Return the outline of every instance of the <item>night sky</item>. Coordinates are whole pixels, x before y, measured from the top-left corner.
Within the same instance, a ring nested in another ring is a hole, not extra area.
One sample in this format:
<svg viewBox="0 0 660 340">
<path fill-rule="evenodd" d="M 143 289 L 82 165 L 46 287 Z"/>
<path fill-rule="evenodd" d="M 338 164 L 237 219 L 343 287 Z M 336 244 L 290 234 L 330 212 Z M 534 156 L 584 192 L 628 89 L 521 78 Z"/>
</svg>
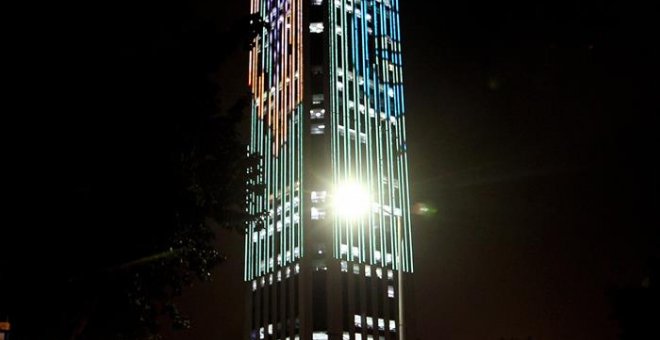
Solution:
<svg viewBox="0 0 660 340">
<path fill-rule="evenodd" d="M 649 258 L 660 256 L 657 222 L 658 201 L 657 158 L 658 97 L 657 36 L 652 35 L 654 20 L 652 8 L 628 3 L 604 4 L 585 2 L 532 1 L 524 4 L 418 1 L 400 0 L 406 102 L 413 201 L 427 204 L 438 210 L 433 216 L 416 216 L 414 223 L 416 273 L 412 284 L 417 299 L 407 305 L 416 311 L 416 327 L 422 339 L 466 340 L 532 337 L 536 340 L 616 339 L 619 330 L 607 293 L 616 287 L 641 285 Z M 230 259 L 216 270 L 215 282 L 196 285 L 181 300 L 182 310 L 193 318 L 192 330 L 164 334 L 167 340 L 202 339 L 240 339 L 243 331 L 244 298 L 242 236 L 234 232 L 219 231 L 218 246 Z M 190 2 L 200 21 L 208 20 L 225 30 L 239 17 L 248 14 L 249 0 L 199 0 Z M 221 69 L 222 103 L 227 106 L 247 91 L 247 53 L 237 51 Z M 87 12 L 84 22 L 94 22 L 94 13 Z M 46 68 L 56 66 L 47 62 L 31 64 Z M 105 65 L 85 65 L 108 72 Z M 126 14 L 119 19 L 142 20 Z M 85 169 L 78 169 L 71 177 L 85 173 Z M 57 194 L 49 193 L 45 198 L 54 200 Z M 53 79 L 40 80 L 52 86 Z"/>
<path fill-rule="evenodd" d="M 417 300 L 409 305 L 417 311 L 417 330 L 427 339 L 489 339 L 531 336 L 535 339 L 616 339 L 619 330 L 607 294 L 612 288 L 642 283 L 646 260 L 660 249 L 652 210 L 657 209 L 657 168 L 655 164 L 657 111 L 652 110 L 653 84 L 657 84 L 656 47 L 650 38 L 651 21 L 645 8 L 625 4 L 611 5 L 577 2 L 566 4 L 551 2 L 519 4 L 448 2 L 444 3 L 401 1 L 401 12 L 413 198 L 437 208 L 436 216 L 417 218 L 415 226 L 416 276 L 414 284 Z M 234 259 L 219 269 L 217 283 L 197 287 L 185 300 L 197 327 L 167 339 L 238 338 L 242 329 L 242 299 L 233 292 L 241 289 L 240 237 L 228 234 L 220 244 Z M 237 1 L 217 6 L 217 13 L 245 12 L 247 6 Z M 242 80 L 246 68 L 232 65 L 226 73 Z M 243 67 L 245 55 L 238 55 L 236 64 Z"/>
<path fill-rule="evenodd" d="M 541 339 L 616 339 L 620 327 L 614 319 L 608 293 L 612 288 L 642 283 L 648 258 L 659 251 L 656 222 L 657 201 L 656 129 L 658 122 L 652 98 L 657 98 L 656 50 L 651 34 L 650 9 L 622 3 L 609 5 L 581 2 L 562 3 L 545 1 L 519 4 L 418 1 L 400 1 L 413 199 L 436 207 L 437 215 L 415 219 L 416 301 L 409 305 L 417 311 L 417 328 L 423 339 L 495 339 L 510 337 Z M 240 337 L 243 308 L 240 294 L 227 293 L 241 289 L 241 237 L 230 235 L 220 243 L 235 259 L 219 269 L 217 283 L 197 287 L 185 301 L 197 328 L 167 339 Z M 226 74 L 245 79 L 244 55 L 238 55 Z M 217 4 L 217 12 L 246 11 L 246 6 L 235 0 L 230 4 Z"/>
</svg>

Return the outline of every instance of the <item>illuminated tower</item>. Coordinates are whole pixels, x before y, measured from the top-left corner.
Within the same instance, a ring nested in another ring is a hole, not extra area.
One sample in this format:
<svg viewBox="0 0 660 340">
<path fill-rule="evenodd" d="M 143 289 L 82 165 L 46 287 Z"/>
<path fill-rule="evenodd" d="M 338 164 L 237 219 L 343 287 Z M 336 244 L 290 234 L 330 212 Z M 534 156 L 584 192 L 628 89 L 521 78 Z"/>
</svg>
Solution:
<svg viewBox="0 0 660 340">
<path fill-rule="evenodd" d="M 253 171 L 250 184 L 259 189 L 247 195 L 249 213 L 263 216 L 263 220 L 247 225 L 245 241 L 245 279 L 249 284 L 246 333 L 256 339 L 398 339 L 400 328 L 411 338 L 410 311 L 406 309 L 403 326 L 400 319 L 399 268 L 405 272 L 406 282 L 413 270 L 409 192 L 398 0 L 251 0 L 251 13 L 258 13 L 269 26 L 255 40 L 250 56 L 249 85 L 253 94 L 250 153 L 261 156 L 259 169 Z"/>
</svg>

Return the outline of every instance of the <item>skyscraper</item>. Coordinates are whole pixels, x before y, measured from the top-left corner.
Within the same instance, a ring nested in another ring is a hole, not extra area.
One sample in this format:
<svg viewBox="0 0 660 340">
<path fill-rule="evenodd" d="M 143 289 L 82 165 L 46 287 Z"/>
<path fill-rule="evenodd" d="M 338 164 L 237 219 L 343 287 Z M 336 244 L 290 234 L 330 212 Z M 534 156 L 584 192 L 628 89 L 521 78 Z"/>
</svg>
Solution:
<svg viewBox="0 0 660 340">
<path fill-rule="evenodd" d="M 410 209 L 398 0 L 251 0 L 251 12 L 260 16 L 269 26 L 255 39 L 249 62 L 249 85 L 253 94 L 250 153 L 260 157 L 258 169 L 252 169 L 250 184 L 254 189 L 247 197 L 249 213 L 263 217 L 247 226 L 245 238 L 245 279 L 249 284 L 246 333 L 253 339 L 398 339 L 401 328 L 411 337 L 410 310 L 401 321 L 399 282 L 408 282 L 413 270 Z M 399 271 L 405 272 L 406 280 L 399 280 Z"/>
</svg>

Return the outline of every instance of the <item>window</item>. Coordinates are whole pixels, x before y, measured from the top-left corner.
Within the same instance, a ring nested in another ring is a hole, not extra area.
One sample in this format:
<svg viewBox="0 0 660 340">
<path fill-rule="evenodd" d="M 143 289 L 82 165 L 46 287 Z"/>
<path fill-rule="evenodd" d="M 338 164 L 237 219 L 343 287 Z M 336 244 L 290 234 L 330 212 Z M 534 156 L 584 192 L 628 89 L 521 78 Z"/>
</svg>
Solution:
<svg viewBox="0 0 660 340">
<path fill-rule="evenodd" d="M 389 320 L 389 329 L 393 331 L 396 330 L 396 324 L 395 320 Z"/>
<path fill-rule="evenodd" d="M 394 291 L 394 287 L 390 285 L 388 285 L 388 297 L 390 298 L 394 298 L 395 296 Z"/>
<path fill-rule="evenodd" d="M 323 74 L 323 67 L 319 65 L 314 65 L 316 66 L 312 66 L 312 74 L 315 75 L 319 75 Z M 323 96 L 322 93 L 321 96 Z"/>
<path fill-rule="evenodd" d="M 325 209 L 320 208 L 316 207 L 312 207 L 311 210 L 311 219 L 314 220 L 318 220 L 325 219 L 326 214 Z"/>
<path fill-rule="evenodd" d="M 327 191 L 312 191 L 311 194 L 311 199 L 312 203 L 322 203 L 326 201 L 327 193 Z"/>
<path fill-rule="evenodd" d="M 310 110 L 310 114 L 312 119 L 323 119 L 325 115 L 325 109 L 321 108 L 315 108 L 317 109 L 312 109 Z"/>
<path fill-rule="evenodd" d="M 355 327 L 361 328 L 362 326 L 362 320 L 361 315 L 354 315 L 354 323 Z"/>
<path fill-rule="evenodd" d="M 310 23 L 309 27 L 311 33 L 316 34 L 323 33 L 324 29 L 324 24 L 321 22 L 312 22 L 314 23 Z"/>
<path fill-rule="evenodd" d="M 312 339 L 315 340 L 327 340 L 329 339 L 327 333 L 325 332 L 314 332 L 313 335 Z"/>
<path fill-rule="evenodd" d="M 325 124 L 312 124 L 311 127 L 311 134 L 314 135 L 320 135 L 325 133 Z"/>
<path fill-rule="evenodd" d="M 319 105 L 323 103 L 324 99 L 324 94 L 314 94 L 312 98 L 312 104 L 315 105 Z"/>
</svg>

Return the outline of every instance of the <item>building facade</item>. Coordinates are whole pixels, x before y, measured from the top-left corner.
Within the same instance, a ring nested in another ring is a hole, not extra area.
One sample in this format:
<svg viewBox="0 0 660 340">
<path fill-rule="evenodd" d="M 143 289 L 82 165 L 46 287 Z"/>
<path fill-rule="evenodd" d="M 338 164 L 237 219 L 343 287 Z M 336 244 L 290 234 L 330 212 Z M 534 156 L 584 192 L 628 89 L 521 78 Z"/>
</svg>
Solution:
<svg viewBox="0 0 660 340">
<path fill-rule="evenodd" d="M 249 212 L 262 218 L 247 225 L 245 239 L 245 280 L 249 283 L 246 334 L 252 339 L 398 339 L 400 329 L 412 340 L 412 312 L 406 309 L 400 318 L 403 289 L 398 283 L 412 280 L 413 264 L 408 169 L 398 0 L 251 0 L 251 13 L 258 14 L 269 26 L 255 39 L 249 62 L 249 83 L 252 93 L 250 153 L 258 157 L 259 166 L 250 170 L 250 190 L 247 200 Z"/>
</svg>

